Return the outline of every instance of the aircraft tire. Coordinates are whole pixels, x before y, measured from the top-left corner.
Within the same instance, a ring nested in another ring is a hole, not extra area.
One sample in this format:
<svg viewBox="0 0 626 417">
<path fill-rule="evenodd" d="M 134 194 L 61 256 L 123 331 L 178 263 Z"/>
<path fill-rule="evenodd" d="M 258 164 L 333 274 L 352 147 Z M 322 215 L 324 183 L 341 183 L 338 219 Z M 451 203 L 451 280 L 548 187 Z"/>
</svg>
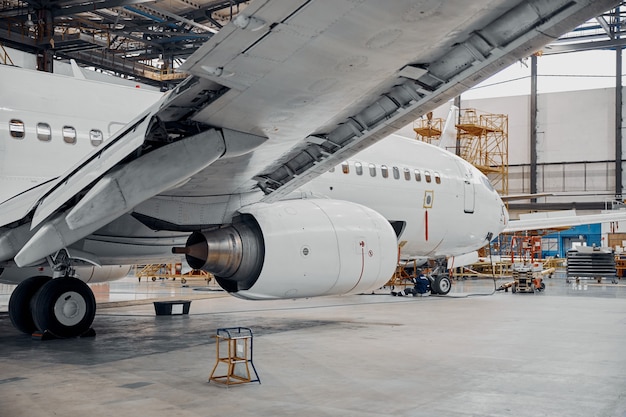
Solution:
<svg viewBox="0 0 626 417">
<path fill-rule="evenodd" d="M 430 289 L 431 295 L 437 295 L 438 293 L 438 288 L 436 285 L 436 280 L 432 278 L 428 280 L 430 280 Z"/>
<path fill-rule="evenodd" d="M 434 281 L 431 285 L 434 290 L 435 290 L 435 294 L 442 295 L 446 295 L 450 292 L 451 288 L 451 282 L 449 277 L 440 275 L 435 277 Z"/>
<path fill-rule="evenodd" d="M 76 278 L 65 277 L 54 279 L 42 286 L 33 299 L 32 309 L 34 322 L 40 331 L 48 331 L 55 336 L 61 338 L 77 337 L 89 330 L 95 316 L 96 306 L 95 298 L 90 288 L 83 282 Z"/>
<path fill-rule="evenodd" d="M 8 306 L 10 320 L 15 328 L 24 333 L 31 334 L 38 329 L 34 323 L 31 310 L 31 306 L 34 296 L 41 287 L 51 279 L 51 277 L 45 276 L 33 276 L 21 282 L 14 290 L 11 295 Z"/>
</svg>

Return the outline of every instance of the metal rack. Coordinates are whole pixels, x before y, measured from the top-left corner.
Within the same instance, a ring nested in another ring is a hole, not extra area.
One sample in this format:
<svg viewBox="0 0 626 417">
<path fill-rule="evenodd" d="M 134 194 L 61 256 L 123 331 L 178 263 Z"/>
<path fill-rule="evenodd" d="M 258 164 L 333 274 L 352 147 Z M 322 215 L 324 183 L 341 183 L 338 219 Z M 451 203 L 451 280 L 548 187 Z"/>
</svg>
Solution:
<svg viewBox="0 0 626 417">
<path fill-rule="evenodd" d="M 234 327 L 230 328 L 221 328 L 217 329 L 216 340 L 216 353 L 217 357 L 215 365 L 209 377 L 209 382 L 213 381 L 220 384 L 229 385 L 233 385 L 254 382 L 261 382 L 252 360 L 253 356 L 253 333 L 250 328 L 240 327 Z M 224 371 L 218 372 L 218 367 L 222 371 L 225 367 Z M 222 355 L 226 352 L 225 356 Z"/>
</svg>

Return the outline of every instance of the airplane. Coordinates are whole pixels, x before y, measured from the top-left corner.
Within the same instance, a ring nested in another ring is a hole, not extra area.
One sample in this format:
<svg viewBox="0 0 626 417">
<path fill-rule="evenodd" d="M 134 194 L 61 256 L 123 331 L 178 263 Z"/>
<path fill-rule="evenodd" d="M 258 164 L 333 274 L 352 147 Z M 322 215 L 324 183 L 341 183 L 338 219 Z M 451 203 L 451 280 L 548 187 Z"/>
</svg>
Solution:
<svg viewBox="0 0 626 417">
<path fill-rule="evenodd" d="M 181 68 L 191 76 L 145 109 L 138 93 L 85 80 L 0 66 L 0 140 L 2 200 L 0 204 L 0 281 L 19 282 L 9 302 L 9 315 L 15 327 L 23 332 L 46 331 L 58 337 L 78 337 L 91 327 L 97 306 L 86 281 L 116 279 L 127 265 L 184 255 L 190 266 L 212 272 L 224 291 L 244 299 L 275 299 L 358 293 L 382 286 L 392 275 L 399 258 L 421 259 L 470 254 L 507 228 L 508 212 L 484 175 L 451 153 L 419 142 L 394 138 L 376 142 L 576 25 L 614 6 L 617 1 L 545 2 L 498 1 L 409 3 L 405 2 L 300 1 L 290 3 L 256 0 L 187 59 Z M 435 292 L 448 292 L 450 284 L 441 278 L 434 286 Z"/>
</svg>

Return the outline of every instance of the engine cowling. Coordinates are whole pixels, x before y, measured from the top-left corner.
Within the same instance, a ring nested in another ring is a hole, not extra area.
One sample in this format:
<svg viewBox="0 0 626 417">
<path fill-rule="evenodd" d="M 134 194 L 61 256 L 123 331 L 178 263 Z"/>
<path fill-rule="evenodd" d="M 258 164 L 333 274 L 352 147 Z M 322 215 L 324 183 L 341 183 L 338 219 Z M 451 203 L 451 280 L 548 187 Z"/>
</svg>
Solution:
<svg viewBox="0 0 626 417">
<path fill-rule="evenodd" d="M 77 278 L 87 283 L 99 283 L 117 280 L 127 276 L 132 266 L 128 265 L 105 265 L 100 267 L 92 266 L 79 266 L 75 267 L 77 274 Z M 0 283 L 13 284 L 18 284 L 29 277 L 40 275 L 53 276 L 53 272 L 49 266 L 43 267 L 30 267 L 20 268 L 16 267 L 0 268 Z"/>
<path fill-rule="evenodd" d="M 397 237 L 389 222 L 377 212 L 357 204 L 343 201 L 316 199 L 282 201 L 272 204 L 258 203 L 240 209 L 241 216 L 231 226 L 211 231 L 192 233 L 185 248 L 176 252 L 184 252 L 188 263 L 193 268 L 212 272 L 223 289 L 237 296 L 248 299 L 274 299 L 297 298 L 365 292 L 383 286 L 393 274 L 397 263 Z"/>
</svg>

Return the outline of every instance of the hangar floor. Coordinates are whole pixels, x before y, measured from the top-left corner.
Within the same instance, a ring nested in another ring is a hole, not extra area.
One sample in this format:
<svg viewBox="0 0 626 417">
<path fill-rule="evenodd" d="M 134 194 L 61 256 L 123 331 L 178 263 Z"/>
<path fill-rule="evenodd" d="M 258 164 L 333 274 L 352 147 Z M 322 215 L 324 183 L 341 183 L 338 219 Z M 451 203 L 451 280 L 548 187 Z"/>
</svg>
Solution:
<svg viewBox="0 0 626 417">
<path fill-rule="evenodd" d="M 219 415 L 260 416 L 626 416 L 626 285 L 566 284 L 564 278 L 547 279 L 547 291 L 541 294 L 515 294 L 499 292 L 491 296 L 459 297 L 466 293 L 489 293 L 494 287 L 492 281 L 467 281 L 454 284 L 455 297 L 393 297 L 386 295 L 365 295 L 276 302 L 247 302 L 214 291 L 195 291 L 170 282 L 138 283 L 130 278 L 111 284 L 109 302 L 101 302 L 94 324 L 96 338 L 36 342 L 12 329 L 7 313 L 0 313 L 0 413 L 3 417 L 76 416 L 196 416 Z M 218 327 L 248 326 L 254 330 L 254 362 L 262 382 L 226 388 L 206 381 L 215 361 L 215 332 Z M 152 304 L 139 300 L 155 293 L 193 299 L 189 316 L 155 316 Z M 129 295 L 128 287 L 141 295 Z"/>
</svg>

